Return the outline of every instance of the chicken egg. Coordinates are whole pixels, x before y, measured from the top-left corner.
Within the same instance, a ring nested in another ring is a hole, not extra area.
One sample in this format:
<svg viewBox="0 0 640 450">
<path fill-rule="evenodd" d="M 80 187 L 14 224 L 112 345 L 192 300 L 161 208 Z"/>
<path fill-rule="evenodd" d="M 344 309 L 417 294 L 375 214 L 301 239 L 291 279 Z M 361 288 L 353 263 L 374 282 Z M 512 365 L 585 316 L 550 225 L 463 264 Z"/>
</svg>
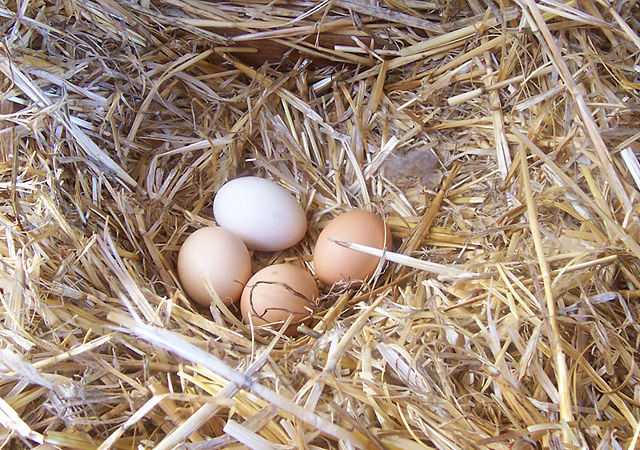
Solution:
<svg viewBox="0 0 640 450">
<path fill-rule="evenodd" d="M 213 205 L 213 211 L 215 219 L 218 225 L 234 233 L 244 241 L 248 248 L 265 251 L 274 251 L 283 250 L 292 246 L 302 239 L 306 232 L 307 225 L 305 212 L 294 196 L 285 189 L 273 181 L 253 176 L 248 176 L 231 180 L 221 187 L 216 194 Z"/>
<path fill-rule="evenodd" d="M 298 322 L 308 317 L 312 311 L 313 300 L 318 296 L 318 287 L 312 275 L 305 269 L 291 264 L 275 264 L 262 269 L 252 276 L 246 285 L 242 293 L 240 304 L 241 313 L 245 322 L 254 326 L 259 326 L 276 322 L 284 322 L 289 316 L 293 314 L 293 322 Z M 296 331 L 294 325 L 287 330 L 287 334 L 292 334 Z"/>
<path fill-rule="evenodd" d="M 231 232 L 219 227 L 206 227 L 197 230 L 188 237 L 181 246 L 178 257 L 177 270 L 180 281 L 187 295 L 196 302 L 205 306 L 210 306 L 212 298 L 210 292 L 211 287 L 225 304 L 231 304 L 237 301 L 240 297 L 245 284 L 251 275 L 251 261 L 249 252 L 243 242 Z"/>
<path fill-rule="evenodd" d="M 392 237 L 388 227 L 380 216 L 370 211 L 354 209 L 338 216 L 329 222 L 319 235 L 313 253 L 313 262 L 316 275 L 320 281 L 330 285 L 339 281 L 346 281 L 365 280 L 373 275 L 381 258 L 341 246 L 332 240 L 332 239 L 360 244 L 381 249 L 391 249 L 392 243 Z"/>
</svg>

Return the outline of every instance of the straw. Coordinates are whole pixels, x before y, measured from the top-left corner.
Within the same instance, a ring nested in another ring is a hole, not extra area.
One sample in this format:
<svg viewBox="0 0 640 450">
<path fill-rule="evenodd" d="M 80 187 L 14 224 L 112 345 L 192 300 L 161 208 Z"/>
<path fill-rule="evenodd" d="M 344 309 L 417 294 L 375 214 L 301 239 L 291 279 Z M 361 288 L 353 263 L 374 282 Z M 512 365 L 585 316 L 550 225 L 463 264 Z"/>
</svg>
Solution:
<svg viewBox="0 0 640 450">
<path fill-rule="evenodd" d="M 638 2 L 523 0 L 516 3 L 346 0 L 162 1 L 28 1 L 0 3 L 0 429 L 6 448 L 306 448 L 473 449 L 548 448 L 637 448 L 640 439 L 638 417 L 640 254 L 639 75 L 640 11 Z M 211 306 L 196 305 L 187 295 L 175 267 L 183 241 L 198 228 L 217 225 L 211 205 L 220 187 L 230 179 L 250 175 L 271 179 L 296 198 L 307 218 L 307 233 L 296 246 L 277 252 L 251 252 L 253 273 L 271 264 L 291 263 L 315 273 L 313 254 L 317 237 L 332 219 L 354 207 L 378 213 L 389 227 L 393 243 L 387 250 L 363 245 L 355 238 L 337 244 L 381 259 L 374 278 L 319 286 L 319 295 L 306 321 L 258 328 L 242 321 L 238 304 L 225 305 L 213 292 Z"/>
</svg>

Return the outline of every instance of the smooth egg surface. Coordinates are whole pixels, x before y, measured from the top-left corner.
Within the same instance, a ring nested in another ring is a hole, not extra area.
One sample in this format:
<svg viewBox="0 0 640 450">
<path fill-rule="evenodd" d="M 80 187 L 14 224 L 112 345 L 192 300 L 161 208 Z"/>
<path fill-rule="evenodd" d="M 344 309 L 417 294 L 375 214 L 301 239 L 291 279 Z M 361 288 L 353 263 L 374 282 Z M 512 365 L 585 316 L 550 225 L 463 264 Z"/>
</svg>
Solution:
<svg viewBox="0 0 640 450">
<path fill-rule="evenodd" d="M 374 274 L 381 258 L 340 246 L 330 239 L 345 241 L 382 249 L 382 248 L 391 249 L 392 243 L 392 237 L 388 227 L 380 216 L 370 211 L 354 209 L 338 216 L 329 222 L 319 235 L 314 249 L 313 258 L 315 272 L 319 280 L 330 285 L 339 281 L 346 281 L 365 280 Z"/>
<path fill-rule="evenodd" d="M 293 195 L 275 182 L 258 177 L 249 176 L 234 179 L 228 182 L 220 188 L 215 197 L 213 205 L 214 216 L 218 225 L 234 233 L 244 241 L 248 248 L 265 251 L 274 251 L 283 250 L 294 245 L 302 239 L 306 232 L 307 224 L 305 213 L 301 206 Z"/>
<path fill-rule="evenodd" d="M 210 306 L 212 298 L 209 289 L 209 285 L 225 304 L 231 304 L 237 301 L 240 297 L 245 284 L 251 275 L 251 260 L 249 252 L 243 242 L 231 232 L 219 227 L 205 227 L 194 232 L 185 240 L 180 249 L 178 257 L 177 268 L 179 279 L 187 295 L 196 302 L 205 306 Z"/>
<path fill-rule="evenodd" d="M 251 323 L 256 326 L 277 322 L 282 322 L 287 319 L 289 315 L 293 315 L 293 322 L 297 322 L 309 316 L 312 310 L 313 301 L 318 295 L 318 287 L 313 277 L 306 269 L 290 264 L 275 264 L 264 268 L 253 275 L 244 288 L 240 303 L 242 317 L 247 324 Z"/>
</svg>

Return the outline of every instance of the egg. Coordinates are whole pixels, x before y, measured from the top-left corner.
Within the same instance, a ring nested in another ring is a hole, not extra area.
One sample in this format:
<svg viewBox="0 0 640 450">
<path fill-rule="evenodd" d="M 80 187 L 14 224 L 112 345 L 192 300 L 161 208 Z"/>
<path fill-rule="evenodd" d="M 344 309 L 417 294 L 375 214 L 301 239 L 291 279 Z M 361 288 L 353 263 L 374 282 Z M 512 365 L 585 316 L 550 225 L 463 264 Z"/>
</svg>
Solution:
<svg viewBox="0 0 640 450">
<path fill-rule="evenodd" d="M 205 306 L 210 306 L 212 298 L 209 288 L 212 288 L 225 304 L 231 304 L 237 301 L 240 297 L 245 284 L 251 275 L 251 260 L 249 252 L 242 240 L 229 231 L 219 227 L 206 227 L 197 230 L 186 239 L 180 248 L 177 264 L 177 270 L 180 281 L 187 295 L 196 302 Z"/>
<path fill-rule="evenodd" d="M 354 209 L 338 216 L 329 222 L 319 235 L 313 253 L 313 262 L 316 275 L 320 281 L 329 285 L 339 281 L 346 281 L 365 280 L 373 275 L 381 258 L 340 246 L 331 239 L 351 242 L 381 249 L 391 249 L 392 243 L 392 237 L 388 227 L 380 216 L 370 211 Z"/>
<path fill-rule="evenodd" d="M 307 226 L 306 215 L 298 201 L 285 189 L 273 181 L 257 177 L 248 176 L 231 180 L 221 187 L 214 198 L 213 207 L 214 216 L 218 225 L 234 233 L 244 241 L 248 248 L 265 251 L 277 251 L 286 249 L 294 245 L 302 239 L 306 232 Z"/>
<path fill-rule="evenodd" d="M 313 301 L 318 295 L 318 287 L 312 275 L 306 269 L 290 264 L 276 264 L 265 267 L 252 276 L 243 290 L 240 302 L 241 313 L 245 322 L 254 326 L 259 326 L 276 322 L 284 322 L 289 316 L 293 314 L 293 321 L 298 322 L 308 317 L 312 310 Z M 290 327 L 287 334 L 292 334 L 296 327 Z"/>
</svg>

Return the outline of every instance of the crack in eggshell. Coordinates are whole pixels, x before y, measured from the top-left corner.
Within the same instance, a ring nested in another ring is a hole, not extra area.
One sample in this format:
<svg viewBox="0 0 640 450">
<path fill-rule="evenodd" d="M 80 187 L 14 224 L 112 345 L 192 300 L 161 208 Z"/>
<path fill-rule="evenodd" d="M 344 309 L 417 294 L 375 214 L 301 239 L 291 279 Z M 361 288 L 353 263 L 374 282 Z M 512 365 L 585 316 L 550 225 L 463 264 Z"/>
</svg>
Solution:
<svg viewBox="0 0 640 450">
<path fill-rule="evenodd" d="M 254 301 L 253 296 L 255 288 L 262 284 L 281 286 L 294 295 L 304 300 L 308 305 L 310 301 L 305 295 L 291 287 L 288 283 L 275 281 L 270 281 L 260 280 L 252 285 L 246 287 L 250 288 L 249 299 L 252 315 L 266 321 L 265 316 L 272 311 L 284 311 L 295 316 L 295 314 L 304 315 L 304 313 L 290 310 L 286 308 L 274 307 L 270 307 L 264 308 L 263 314 L 258 313 L 254 306 Z"/>
</svg>

